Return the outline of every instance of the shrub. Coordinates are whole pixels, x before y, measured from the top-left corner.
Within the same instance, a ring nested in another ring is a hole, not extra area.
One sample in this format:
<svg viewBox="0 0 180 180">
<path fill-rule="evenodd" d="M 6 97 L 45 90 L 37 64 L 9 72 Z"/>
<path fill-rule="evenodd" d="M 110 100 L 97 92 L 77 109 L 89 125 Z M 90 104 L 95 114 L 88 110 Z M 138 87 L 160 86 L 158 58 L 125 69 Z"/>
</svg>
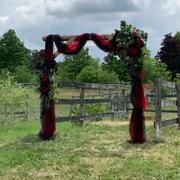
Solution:
<svg viewBox="0 0 180 180">
<path fill-rule="evenodd" d="M 12 74 L 14 75 L 14 80 L 19 83 L 37 83 L 37 77 L 27 66 L 23 65 L 22 66 L 18 66 L 15 70 L 16 71 Z"/>
<path fill-rule="evenodd" d="M 34 105 L 34 100 L 30 97 L 34 96 L 35 92 L 31 89 L 26 87 L 19 86 L 18 84 L 13 81 L 12 77 L 8 76 L 8 79 L 0 81 L 0 95 L 1 93 L 0 100 L 0 114 L 1 120 L 3 116 L 7 117 L 4 119 L 9 119 L 7 118 L 13 119 L 15 111 L 16 112 L 22 112 L 27 113 L 32 109 Z"/>
<path fill-rule="evenodd" d="M 88 66 L 84 68 L 83 69 L 77 77 L 76 80 L 78 81 L 92 83 L 115 83 L 119 82 L 117 75 L 113 72 L 110 72 L 106 70 L 104 70 L 100 67 L 90 66 Z"/>
</svg>

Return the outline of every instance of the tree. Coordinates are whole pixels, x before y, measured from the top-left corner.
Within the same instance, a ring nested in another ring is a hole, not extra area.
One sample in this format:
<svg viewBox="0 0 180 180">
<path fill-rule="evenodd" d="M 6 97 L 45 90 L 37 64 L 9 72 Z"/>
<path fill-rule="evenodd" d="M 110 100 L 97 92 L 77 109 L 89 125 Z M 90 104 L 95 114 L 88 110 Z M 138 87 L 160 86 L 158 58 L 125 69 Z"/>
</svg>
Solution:
<svg viewBox="0 0 180 180">
<path fill-rule="evenodd" d="M 144 65 L 145 77 L 144 82 L 147 83 L 153 83 L 155 80 L 155 78 L 160 78 L 164 80 L 170 80 L 170 73 L 167 69 L 167 66 L 163 63 L 161 61 L 157 61 L 156 59 L 148 57 L 144 59 Z"/>
<path fill-rule="evenodd" d="M 160 78 L 166 80 L 170 80 L 170 73 L 167 69 L 167 68 L 166 64 L 165 64 L 160 61 L 150 57 L 150 50 L 146 48 L 144 48 L 143 51 L 143 66 L 145 73 L 144 82 L 147 83 L 153 83 L 155 80 L 155 78 Z"/>
<path fill-rule="evenodd" d="M 116 73 L 118 77 L 119 81 L 130 81 L 130 77 L 126 66 L 122 59 L 120 59 L 120 58 L 116 56 L 111 53 L 110 53 L 104 58 L 104 62 L 102 66 L 104 68 L 102 69 L 108 70 L 110 73 L 111 71 Z"/>
<path fill-rule="evenodd" d="M 89 51 L 87 47 L 86 49 L 82 49 L 77 55 L 69 56 L 65 56 L 65 58 L 63 62 L 59 62 L 57 66 L 58 66 L 57 68 L 56 79 L 71 80 L 76 80 L 77 75 L 81 72 L 84 67 L 92 65 L 98 64 L 98 60 L 93 59 L 89 54 Z"/>
<path fill-rule="evenodd" d="M 24 65 L 28 63 L 30 56 L 30 52 L 24 45 L 17 36 L 15 31 L 11 29 L 12 30 L 7 31 L 0 40 L 0 70 L 4 69 L 8 69 L 10 72 L 14 72 L 16 68 L 20 65 Z"/>
<path fill-rule="evenodd" d="M 76 79 L 78 81 L 92 83 L 118 83 L 119 81 L 117 76 L 116 73 L 107 71 L 108 70 L 103 70 L 101 66 L 97 67 L 96 67 L 92 65 L 90 66 L 88 66 L 82 69 L 82 70 L 79 74 Z"/>
<path fill-rule="evenodd" d="M 179 40 L 180 35 L 179 32 L 173 37 L 170 32 L 170 34 L 166 34 L 164 39 L 162 43 L 161 44 L 162 47 L 160 49 L 155 58 L 159 60 L 167 65 L 167 69 L 171 72 L 171 80 L 175 79 L 177 73 L 180 73 L 180 38 Z"/>
<path fill-rule="evenodd" d="M 14 79 L 16 82 L 21 83 L 36 83 L 37 81 L 37 76 L 33 73 L 32 72 L 30 68 L 27 67 L 29 66 L 23 65 L 22 66 L 18 66 L 15 70 L 14 74 L 13 72 Z"/>
<path fill-rule="evenodd" d="M 179 41 L 180 41 L 180 32 L 179 31 L 175 34 L 175 38 Z"/>
</svg>

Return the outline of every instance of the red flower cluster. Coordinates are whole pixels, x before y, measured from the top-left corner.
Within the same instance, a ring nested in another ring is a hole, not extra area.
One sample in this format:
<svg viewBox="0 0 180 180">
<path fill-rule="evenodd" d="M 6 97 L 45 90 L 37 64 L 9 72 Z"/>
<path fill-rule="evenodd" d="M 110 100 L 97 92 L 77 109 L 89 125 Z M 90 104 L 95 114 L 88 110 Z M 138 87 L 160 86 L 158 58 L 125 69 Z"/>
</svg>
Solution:
<svg viewBox="0 0 180 180">
<path fill-rule="evenodd" d="M 129 52 L 129 56 L 132 57 L 136 57 L 138 55 L 139 51 L 137 48 L 132 48 L 134 47 L 130 48 Z"/>
<path fill-rule="evenodd" d="M 50 91 L 50 87 L 40 87 L 39 90 L 42 94 L 46 94 Z"/>
<path fill-rule="evenodd" d="M 136 39 L 136 44 L 138 48 L 142 48 L 144 46 L 142 40 L 139 38 Z"/>
<path fill-rule="evenodd" d="M 135 43 L 133 43 L 133 47 L 130 48 L 128 53 L 130 57 L 137 57 L 139 55 L 140 51 L 140 50 L 144 45 L 144 44 L 140 37 L 139 37 L 137 32 L 135 30 L 132 34 L 135 40 Z"/>
<path fill-rule="evenodd" d="M 48 75 L 47 74 L 43 76 L 41 80 L 42 83 L 49 83 L 50 81 Z"/>
</svg>

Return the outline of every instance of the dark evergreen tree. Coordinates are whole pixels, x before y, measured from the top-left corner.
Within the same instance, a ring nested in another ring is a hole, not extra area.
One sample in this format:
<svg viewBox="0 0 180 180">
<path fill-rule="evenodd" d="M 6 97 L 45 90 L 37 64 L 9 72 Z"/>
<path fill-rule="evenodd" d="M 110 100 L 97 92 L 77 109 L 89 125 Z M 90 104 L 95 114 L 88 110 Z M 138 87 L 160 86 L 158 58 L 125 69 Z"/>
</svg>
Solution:
<svg viewBox="0 0 180 180">
<path fill-rule="evenodd" d="M 15 31 L 14 30 L 10 30 L 4 34 L 0 40 L 0 70 L 5 69 L 6 69 L 11 72 L 14 72 L 17 67 L 21 65 L 25 65 L 29 63 L 28 61 L 30 60 L 30 50 L 27 49 L 17 36 Z"/>
</svg>

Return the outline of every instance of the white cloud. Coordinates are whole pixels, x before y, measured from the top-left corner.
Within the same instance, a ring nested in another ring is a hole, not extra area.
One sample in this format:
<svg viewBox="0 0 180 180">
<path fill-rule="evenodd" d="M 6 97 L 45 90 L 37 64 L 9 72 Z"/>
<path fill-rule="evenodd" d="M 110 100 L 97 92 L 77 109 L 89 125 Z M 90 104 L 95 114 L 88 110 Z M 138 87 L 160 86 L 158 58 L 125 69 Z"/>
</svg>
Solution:
<svg viewBox="0 0 180 180">
<path fill-rule="evenodd" d="M 41 40 L 42 35 L 55 34 L 79 34 L 84 32 L 105 33 L 113 33 L 115 29 L 119 29 L 120 20 L 124 20 L 133 25 L 144 30 L 149 33 L 148 43 L 148 47 L 153 51 L 153 55 L 155 55 L 160 45 L 162 38 L 166 33 L 180 31 L 180 17 L 180 0 L 160 0 L 156 1 L 150 0 L 81 0 L 17 0 L 6 0 L 1 3 L 0 10 L 0 36 L 6 31 L 11 28 L 15 29 L 18 35 L 25 43 L 30 48 L 43 48 L 44 44 Z M 92 48 L 94 52 L 98 52 L 97 56 L 100 54 L 98 50 L 94 51 L 94 45 L 90 43 L 88 46 Z"/>
<path fill-rule="evenodd" d="M 1 16 L 0 19 L 0 24 L 5 24 L 8 20 L 8 16 Z"/>
<path fill-rule="evenodd" d="M 167 2 L 163 5 L 163 9 L 165 9 L 169 15 L 173 15 L 179 13 L 180 9 L 180 1 L 178 0 L 167 0 Z"/>
</svg>

